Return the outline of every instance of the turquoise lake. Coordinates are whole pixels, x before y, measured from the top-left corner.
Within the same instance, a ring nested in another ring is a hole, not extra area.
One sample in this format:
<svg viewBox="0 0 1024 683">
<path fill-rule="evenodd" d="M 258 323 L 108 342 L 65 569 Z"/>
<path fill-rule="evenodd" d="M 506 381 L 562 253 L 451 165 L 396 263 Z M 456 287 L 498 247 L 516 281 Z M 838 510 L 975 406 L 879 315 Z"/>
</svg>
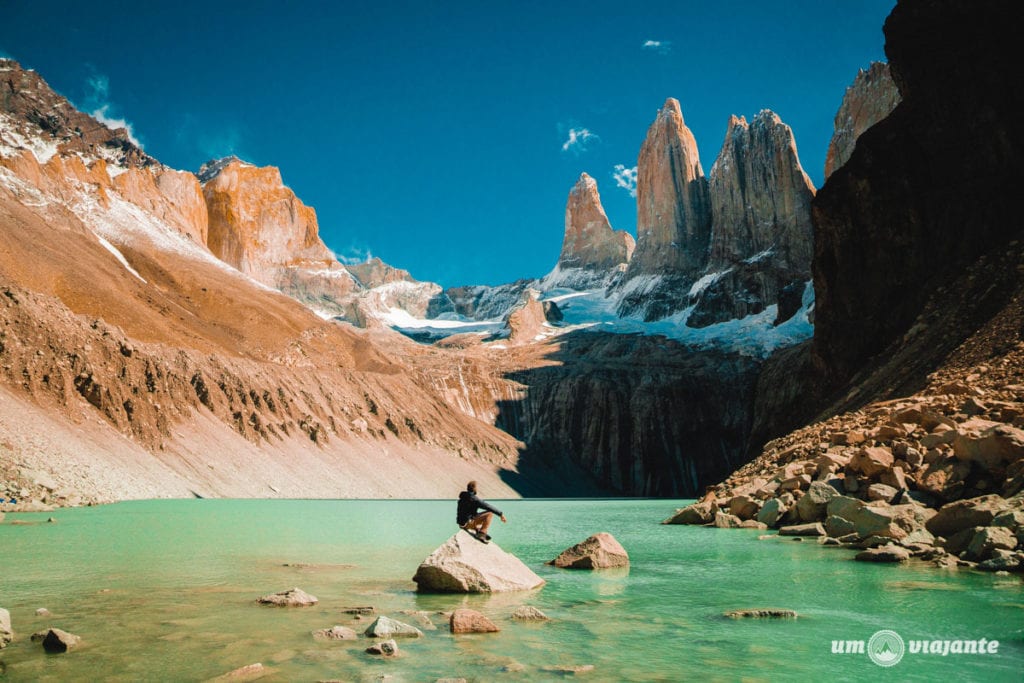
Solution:
<svg viewBox="0 0 1024 683">
<path fill-rule="evenodd" d="M 576 678 L 593 681 L 876 680 L 1021 681 L 1024 677 L 1024 584 L 1019 577 L 943 571 L 918 565 L 892 566 L 855 563 L 849 551 L 777 538 L 757 539 L 764 532 L 660 525 L 684 500 L 497 500 L 510 522 L 493 526 L 494 539 L 548 581 L 536 592 L 479 596 L 417 594 L 411 578 L 421 560 L 454 533 L 454 501 L 178 500 L 133 502 L 44 513 L 9 514 L 0 527 L 0 605 L 11 612 L 16 641 L 0 652 L 0 679 L 14 681 L 203 681 L 258 661 L 267 668 L 266 681 L 367 680 L 428 681 L 455 676 L 477 681 L 563 680 L 558 668 L 592 664 L 594 669 Z M 357 620 L 342 609 L 368 605 L 387 615 L 419 625 L 408 611 L 426 611 L 437 628 L 419 639 L 399 641 L 403 657 L 385 661 L 364 653 L 369 640 L 318 642 L 310 632 L 338 624 L 362 631 L 372 619 Z M 866 640 L 882 628 L 894 630 L 905 640 L 998 639 L 996 655 L 906 655 L 896 666 L 881 668 L 863 654 L 832 654 L 832 640 Z M 612 533 L 631 554 L 629 571 L 588 572 L 555 569 L 543 563 L 598 530 Z M 478 609 L 501 626 L 501 633 L 453 636 L 440 613 L 462 606 Z M 65 655 L 47 655 L 28 636 L 50 626 L 81 635 L 83 644 Z M 318 606 L 287 609 L 258 606 L 255 598 L 295 586 L 320 598 Z M 788 608 L 801 614 L 797 620 L 730 620 L 721 616 L 728 610 L 765 607 Z M 508 616 L 525 603 L 542 609 L 553 621 L 539 624 L 513 622 Z M 51 616 L 35 616 L 39 607 L 49 608 Z"/>
</svg>

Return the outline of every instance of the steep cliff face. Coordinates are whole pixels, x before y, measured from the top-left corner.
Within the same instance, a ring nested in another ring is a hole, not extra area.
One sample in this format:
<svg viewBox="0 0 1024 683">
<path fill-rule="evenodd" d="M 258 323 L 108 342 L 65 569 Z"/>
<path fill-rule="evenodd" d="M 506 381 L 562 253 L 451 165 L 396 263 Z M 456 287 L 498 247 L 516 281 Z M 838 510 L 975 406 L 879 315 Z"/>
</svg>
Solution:
<svg viewBox="0 0 1024 683">
<path fill-rule="evenodd" d="M 868 69 L 861 69 L 853 82 L 847 89 L 835 118 L 833 135 L 828 148 L 824 170 L 826 179 L 838 168 L 845 164 L 851 155 L 857 140 L 863 132 L 889 115 L 900 101 L 900 94 L 891 76 L 889 65 L 883 62 L 873 62 Z"/>
<path fill-rule="evenodd" d="M 731 117 L 722 149 L 711 170 L 710 191 L 712 226 L 709 261 L 706 275 L 708 284 L 695 293 L 691 300 L 695 307 L 688 320 L 689 325 L 698 327 L 758 313 L 778 301 L 787 287 L 802 293 L 804 283 L 809 279 L 813 239 L 809 206 L 814 195 L 814 186 L 801 168 L 791 129 L 773 112 L 764 109 L 748 124 L 743 117 Z M 780 314 L 779 323 L 788 317 Z"/>
<path fill-rule="evenodd" d="M 668 98 L 648 131 L 639 155 L 637 173 L 637 247 L 627 275 L 675 272 L 695 278 L 705 264 L 711 228 L 711 216 L 707 182 L 700 164 L 698 148 L 693 135 L 684 122 L 679 103 L 675 98 Z"/>
<path fill-rule="evenodd" d="M 315 211 L 301 202 L 290 189 L 284 186 L 279 170 L 273 167 L 257 167 L 233 158 L 210 177 L 207 166 L 199 172 L 205 178 L 203 186 L 209 217 L 208 245 L 212 253 L 225 262 L 269 286 L 275 286 L 280 268 L 301 263 L 327 266 L 334 261 L 333 256 L 320 239 Z"/>
<path fill-rule="evenodd" d="M 587 474 L 584 482 L 572 482 L 566 489 L 586 483 L 617 494 L 651 496 L 682 496 L 698 494 L 702 486 L 716 480 L 743 462 L 752 420 L 751 410 L 758 363 L 744 356 L 690 351 L 672 342 L 652 337 L 578 333 L 561 338 L 544 357 L 556 363 L 512 370 L 506 376 L 524 388 L 520 399 L 499 404 L 496 425 L 528 444 L 521 461 L 521 472 L 554 472 L 572 466 Z"/>
<path fill-rule="evenodd" d="M 552 286 L 556 284 L 581 289 L 585 289 L 596 284 L 607 283 L 609 276 L 622 270 L 629 261 L 634 251 L 635 241 L 626 231 L 613 231 L 602 205 L 596 181 L 584 172 L 569 194 L 565 212 L 565 229 L 562 247 L 556 269 L 548 278 Z"/>
<path fill-rule="evenodd" d="M 698 279 L 706 264 L 711 228 L 711 213 L 707 181 L 700 164 L 698 149 L 692 132 L 685 126 L 678 101 L 670 97 L 660 110 L 648 131 L 639 155 L 637 175 L 637 238 L 635 251 L 618 289 L 620 315 L 636 315 L 650 321 L 662 318 L 684 308 L 687 302 L 677 294 Z"/>
<path fill-rule="evenodd" d="M 343 315 L 351 308 L 345 304 L 349 296 L 362 288 L 348 269 L 341 265 L 321 240 L 315 210 L 302 203 L 292 190 L 284 186 L 279 169 L 272 167 L 260 168 L 232 157 L 207 163 L 199 170 L 209 221 L 207 245 L 215 256 L 265 285 L 282 291 L 324 315 Z"/>
<path fill-rule="evenodd" d="M 711 171 L 710 188 L 713 227 L 711 240 L 709 269 L 715 270 L 770 251 L 777 265 L 809 274 L 813 240 L 810 216 L 810 204 L 815 192 L 813 185 L 801 167 L 792 130 L 773 112 L 764 109 L 748 124 L 743 117 L 731 117 L 722 149 Z"/>
<path fill-rule="evenodd" d="M 889 116 L 863 133 L 847 163 L 835 170 L 813 202 L 815 229 L 814 283 L 817 294 L 815 354 L 832 387 L 846 383 L 874 357 L 930 330 L 931 321 L 919 318 L 929 297 L 935 301 L 937 311 L 966 304 L 979 318 L 990 314 L 1007 292 L 998 286 L 982 288 L 977 299 L 959 305 L 950 284 L 973 261 L 1021 237 L 1019 207 L 1013 200 L 1020 188 L 1024 140 L 1019 123 L 1024 97 L 1005 65 L 1014 61 L 1020 14 L 1012 2 L 975 4 L 918 0 L 899 3 L 885 24 L 886 52 L 903 100 Z M 954 343 L 969 333 L 969 328 L 941 330 Z M 937 363 L 939 349 L 927 353 Z M 955 172 L 949 170 L 949 160 L 956 159 Z"/>
</svg>

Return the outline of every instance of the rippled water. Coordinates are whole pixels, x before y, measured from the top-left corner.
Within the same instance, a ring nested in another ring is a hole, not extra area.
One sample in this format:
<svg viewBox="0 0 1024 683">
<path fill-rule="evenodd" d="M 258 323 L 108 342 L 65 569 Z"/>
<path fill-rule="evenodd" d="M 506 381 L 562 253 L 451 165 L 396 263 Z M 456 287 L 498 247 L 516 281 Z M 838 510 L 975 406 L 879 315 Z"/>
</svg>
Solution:
<svg viewBox="0 0 1024 683">
<path fill-rule="evenodd" d="M 495 526 L 494 538 L 549 582 L 537 592 L 488 596 L 418 596 L 410 579 L 420 561 L 454 532 L 454 503 L 433 501 L 302 501 L 194 500 L 137 502 L 40 514 L 10 514 L 0 526 L 0 605 L 11 611 L 16 641 L 0 653 L 4 680 L 204 680 L 258 661 L 270 671 L 263 680 L 373 680 L 386 673 L 401 681 L 426 681 L 456 676 L 474 680 L 557 680 L 563 675 L 549 667 L 595 666 L 583 679 L 596 681 L 763 680 L 1021 680 L 1024 675 L 1024 592 L 1019 578 L 856 563 L 848 551 L 777 539 L 758 540 L 758 532 L 659 525 L 681 501 L 577 500 L 501 502 L 510 524 Z M 370 620 L 356 621 L 342 608 L 362 605 L 415 624 L 407 610 L 427 611 L 436 627 L 420 639 L 400 642 L 402 658 L 385 661 L 364 653 L 368 640 L 317 643 L 310 631 L 339 624 L 363 630 Z M 831 654 L 832 640 L 866 640 L 879 629 L 893 629 L 905 639 L 998 639 L 998 655 L 907 655 L 894 668 L 879 668 L 864 654 Z M 631 554 L 630 571 L 596 572 L 557 570 L 542 563 L 597 530 L 612 532 Z M 452 636 L 440 612 L 461 606 L 477 608 L 500 624 L 502 633 Z M 83 646 L 64 655 L 47 655 L 27 636 L 50 625 L 82 636 Z M 284 609 L 257 606 L 255 597 L 296 586 L 321 598 L 316 607 Z M 725 610 L 775 606 L 799 611 L 801 619 L 784 621 L 724 619 Z M 554 619 L 541 625 L 512 622 L 508 615 L 522 604 L 535 605 Z M 52 616 L 35 617 L 37 607 L 48 607 Z"/>
</svg>

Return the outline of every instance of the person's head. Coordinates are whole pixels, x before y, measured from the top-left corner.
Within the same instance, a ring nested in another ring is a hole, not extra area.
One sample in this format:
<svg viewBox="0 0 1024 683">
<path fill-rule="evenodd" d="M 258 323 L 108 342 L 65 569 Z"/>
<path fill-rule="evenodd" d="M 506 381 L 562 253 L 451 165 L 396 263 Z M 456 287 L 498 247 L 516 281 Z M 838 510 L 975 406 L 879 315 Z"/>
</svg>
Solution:
<svg viewBox="0 0 1024 683">
<path fill-rule="evenodd" d="M 477 493 L 477 481 L 471 481 L 467 483 L 467 491 L 474 494 Z"/>
</svg>

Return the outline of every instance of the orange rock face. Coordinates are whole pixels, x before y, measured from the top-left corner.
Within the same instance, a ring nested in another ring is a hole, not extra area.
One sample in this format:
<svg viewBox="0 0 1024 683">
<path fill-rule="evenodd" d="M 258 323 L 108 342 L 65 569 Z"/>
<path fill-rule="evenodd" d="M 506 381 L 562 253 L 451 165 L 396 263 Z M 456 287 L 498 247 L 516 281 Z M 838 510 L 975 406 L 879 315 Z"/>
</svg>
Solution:
<svg viewBox="0 0 1024 683">
<path fill-rule="evenodd" d="M 827 153 L 825 167 L 825 177 L 827 178 L 848 160 L 861 134 L 876 123 L 888 116 L 900 101 L 900 94 L 893 80 L 887 63 L 875 62 L 866 70 L 860 70 L 854 81 L 847 89 L 840 107 L 835 117 L 834 132 Z"/>
<path fill-rule="evenodd" d="M 209 219 L 208 246 L 215 256 L 270 287 L 276 285 L 279 268 L 298 265 L 328 267 L 337 261 L 320 239 L 315 211 L 302 203 L 290 189 L 284 186 L 279 170 L 274 167 L 256 167 L 236 159 L 223 166 L 203 187 Z"/>
<path fill-rule="evenodd" d="M 199 244 L 206 245 L 208 234 L 208 221 L 206 204 L 199 182 L 192 173 L 165 168 L 152 167 L 147 169 L 131 168 L 113 178 L 113 184 L 123 198 L 139 206 Z"/>
<path fill-rule="evenodd" d="M 608 270 L 627 263 L 632 255 L 635 245 L 634 239 L 627 232 L 613 230 L 601 203 L 596 181 L 589 174 L 583 173 L 570 193 L 565 210 L 565 233 L 558 266 L 563 269 L 578 268 L 593 270 Z"/>
<path fill-rule="evenodd" d="M 628 274 L 678 272 L 697 277 L 702 266 L 710 237 L 711 219 L 708 184 L 701 167 L 697 145 L 693 133 L 685 126 L 678 100 L 669 97 L 650 127 L 639 154 L 637 184 L 637 241 L 635 254 L 630 262 Z"/>
</svg>

